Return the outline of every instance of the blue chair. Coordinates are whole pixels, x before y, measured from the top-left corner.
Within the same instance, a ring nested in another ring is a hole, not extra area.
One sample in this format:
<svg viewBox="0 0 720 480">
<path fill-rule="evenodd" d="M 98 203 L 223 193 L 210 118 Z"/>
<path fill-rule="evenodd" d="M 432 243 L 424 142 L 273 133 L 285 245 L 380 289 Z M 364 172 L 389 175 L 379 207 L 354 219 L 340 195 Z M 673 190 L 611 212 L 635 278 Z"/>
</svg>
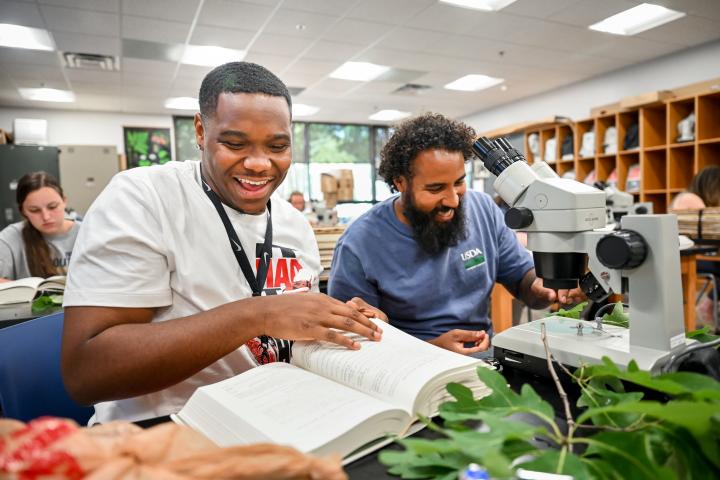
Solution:
<svg viewBox="0 0 720 480">
<path fill-rule="evenodd" d="M 0 330 L 0 408 L 2 416 L 27 422 L 38 417 L 46 415 L 73 419 L 81 425 L 85 425 L 93 413 L 93 408 L 79 405 L 72 400 L 67 392 L 63 383 L 60 368 L 61 348 L 64 314 L 61 312 L 28 321 Z"/>
</svg>

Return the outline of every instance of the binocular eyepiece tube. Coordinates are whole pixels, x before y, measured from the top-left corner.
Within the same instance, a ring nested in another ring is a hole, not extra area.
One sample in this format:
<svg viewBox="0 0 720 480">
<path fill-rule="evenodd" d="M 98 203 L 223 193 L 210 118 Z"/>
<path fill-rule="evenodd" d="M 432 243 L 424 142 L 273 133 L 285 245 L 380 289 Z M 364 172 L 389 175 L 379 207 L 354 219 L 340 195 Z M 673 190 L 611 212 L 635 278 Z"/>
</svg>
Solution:
<svg viewBox="0 0 720 480">
<path fill-rule="evenodd" d="M 486 168 L 492 173 L 497 176 L 509 166 L 513 163 L 521 160 L 525 160 L 524 156 L 510 144 L 508 140 L 504 138 L 499 138 L 493 141 L 485 137 L 479 137 L 474 143 L 472 147 L 474 152 L 483 162 Z"/>
</svg>

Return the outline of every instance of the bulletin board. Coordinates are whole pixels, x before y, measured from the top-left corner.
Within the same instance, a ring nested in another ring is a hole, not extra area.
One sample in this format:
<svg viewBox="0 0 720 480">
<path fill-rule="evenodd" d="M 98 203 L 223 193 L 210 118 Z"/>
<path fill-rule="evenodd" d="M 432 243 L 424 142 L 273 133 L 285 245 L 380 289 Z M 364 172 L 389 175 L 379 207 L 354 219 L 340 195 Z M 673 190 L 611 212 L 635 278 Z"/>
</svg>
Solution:
<svg viewBox="0 0 720 480">
<path fill-rule="evenodd" d="M 123 127 L 124 133 L 123 137 L 128 169 L 140 166 L 146 166 L 164 164 L 172 159 L 171 150 L 172 149 L 170 128 L 142 127 Z"/>
</svg>

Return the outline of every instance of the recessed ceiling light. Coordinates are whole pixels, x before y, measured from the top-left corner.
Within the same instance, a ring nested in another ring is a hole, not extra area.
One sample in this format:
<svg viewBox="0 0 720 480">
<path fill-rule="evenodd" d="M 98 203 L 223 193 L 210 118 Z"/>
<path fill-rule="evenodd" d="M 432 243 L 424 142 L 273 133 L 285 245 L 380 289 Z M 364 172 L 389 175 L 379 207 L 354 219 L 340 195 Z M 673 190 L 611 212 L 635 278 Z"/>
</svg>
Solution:
<svg viewBox="0 0 720 480">
<path fill-rule="evenodd" d="M 394 121 L 409 117 L 412 113 L 390 109 L 384 109 L 386 110 L 381 110 L 369 116 L 369 119 L 377 121 Z"/>
<path fill-rule="evenodd" d="M 41 29 L 22 26 L 10 24 L 0 23 L 0 46 L 7 47 L 50 51 L 55 50 L 55 45 L 48 31 Z"/>
<path fill-rule="evenodd" d="M 492 77 L 480 74 L 471 74 L 462 77 L 448 84 L 444 85 L 445 89 L 465 91 L 477 91 L 492 87 L 493 86 L 503 82 L 505 79 Z"/>
<path fill-rule="evenodd" d="M 503 91 L 507 91 L 508 88 L 506 84 L 503 84 L 500 86 L 500 90 Z"/>
<path fill-rule="evenodd" d="M 18 88 L 19 92 L 22 97 L 26 99 L 35 101 L 58 102 L 75 102 L 75 96 L 72 91 L 62 90 L 50 88 Z"/>
<path fill-rule="evenodd" d="M 346 62 L 329 75 L 331 78 L 360 81 L 371 81 L 387 71 L 391 67 L 365 62 Z"/>
<path fill-rule="evenodd" d="M 196 111 L 199 110 L 199 106 L 198 99 L 191 97 L 172 97 L 166 99 L 164 103 L 164 107 L 169 109 L 186 110 L 192 110 Z"/>
<path fill-rule="evenodd" d="M 590 29 L 598 31 L 620 35 L 633 35 L 678 19 L 684 17 L 685 13 L 669 9 L 665 7 L 648 3 L 644 3 L 614 15 L 603 20 L 588 27 Z"/>
<path fill-rule="evenodd" d="M 441 2 L 464 8 L 487 11 L 497 11 L 502 9 L 516 1 L 517 0 L 440 0 Z"/>
<path fill-rule="evenodd" d="M 214 46 L 206 46 L 186 45 L 184 53 L 181 62 L 185 64 L 214 67 L 229 62 L 243 60 L 246 54 L 246 51 Z"/>
<path fill-rule="evenodd" d="M 300 31 L 304 30 L 308 27 L 305 24 L 299 23 L 295 25 L 295 28 Z"/>
<path fill-rule="evenodd" d="M 319 111 L 319 107 L 298 103 L 292 103 L 292 117 L 300 117 L 313 115 Z"/>
</svg>

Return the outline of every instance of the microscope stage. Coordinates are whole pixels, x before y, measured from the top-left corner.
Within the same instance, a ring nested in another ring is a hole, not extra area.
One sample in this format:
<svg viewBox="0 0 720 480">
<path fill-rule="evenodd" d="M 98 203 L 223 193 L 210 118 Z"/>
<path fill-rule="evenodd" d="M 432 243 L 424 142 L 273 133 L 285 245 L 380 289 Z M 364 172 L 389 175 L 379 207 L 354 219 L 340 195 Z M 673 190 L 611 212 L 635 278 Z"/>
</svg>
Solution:
<svg viewBox="0 0 720 480">
<path fill-rule="evenodd" d="M 559 362 L 569 367 L 578 367 L 584 364 L 599 364 L 605 355 L 621 367 L 626 367 L 633 358 L 641 369 L 655 371 L 672 353 L 636 346 L 631 347 L 629 329 L 610 325 L 602 325 L 602 331 L 597 331 L 595 322 L 571 319 L 565 317 L 551 316 L 546 318 L 513 327 L 494 336 L 493 341 L 496 358 L 508 367 L 526 370 L 534 373 L 547 374 L 547 367 L 545 351 L 541 338 L 541 324 L 546 324 L 547 341 L 554 358 Z"/>
</svg>

